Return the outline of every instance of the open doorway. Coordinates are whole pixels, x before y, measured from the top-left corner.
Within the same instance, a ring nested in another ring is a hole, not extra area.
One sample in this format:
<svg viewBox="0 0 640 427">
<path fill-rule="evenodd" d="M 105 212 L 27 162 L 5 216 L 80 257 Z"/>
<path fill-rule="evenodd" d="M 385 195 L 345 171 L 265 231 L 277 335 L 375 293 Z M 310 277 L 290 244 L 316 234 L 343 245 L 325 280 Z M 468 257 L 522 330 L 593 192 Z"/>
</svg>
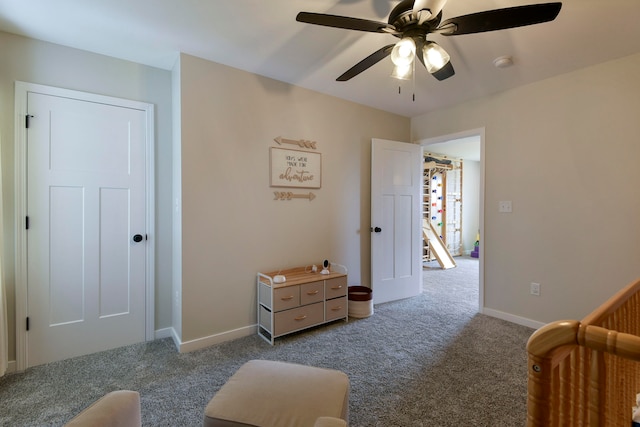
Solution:
<svg viewBox="0 0 640 427">
<path fill-rule="evenodd" d="M 452 291 L 468 293 L 462 289 L 467 289 L 474 295 L 478 295 L 475 299 L 478 303 L 478 310 L 482 312 L 483 304 L 483 239 L 484 179 L 484 129 L 476 129 L 465 132 L 422 140 L 419 142 L 425 155 L 433 154 L 439 157 L 461 160 L 463 165 L 462 184 L 462 205 L 460 223 L 461 249 L 454 252 L 455 268 L 442 268 L 442 264 L 435 260 L 426 260 L 423 264 L 423 281 L 426 288 L 433 282 L 451 281 Z M 460 286 L 461 280 L 466 285 Z"/>
</svg>

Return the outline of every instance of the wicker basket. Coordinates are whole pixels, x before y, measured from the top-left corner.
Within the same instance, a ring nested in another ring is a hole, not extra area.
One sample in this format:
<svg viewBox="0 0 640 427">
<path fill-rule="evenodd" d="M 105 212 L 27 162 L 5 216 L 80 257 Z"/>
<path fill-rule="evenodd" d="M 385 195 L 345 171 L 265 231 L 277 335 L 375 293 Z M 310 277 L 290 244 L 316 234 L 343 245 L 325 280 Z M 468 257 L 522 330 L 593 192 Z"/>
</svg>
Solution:
<svg viewBox="0 0 640 427">
<path fill-rule="evenodd" d="M 373 313 L 373 297 L 371 288 L 363 286 L 350 286 L 348 289 L 348 313 L 349 317 L 358 318 L 363 318 L 371 316 Z"/>
</svg>

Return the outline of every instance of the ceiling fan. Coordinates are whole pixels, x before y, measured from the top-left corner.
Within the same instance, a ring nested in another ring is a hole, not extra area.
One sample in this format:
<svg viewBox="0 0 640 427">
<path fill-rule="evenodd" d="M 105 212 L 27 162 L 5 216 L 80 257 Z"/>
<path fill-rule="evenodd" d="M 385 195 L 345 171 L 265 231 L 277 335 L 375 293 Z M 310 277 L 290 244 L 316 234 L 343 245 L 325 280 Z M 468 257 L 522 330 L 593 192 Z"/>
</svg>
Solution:
<svg viewBox="0 0 640 427">
<path fill-rule="evenodd" d="M 411 75 L 415 56 L 437 80 L 445 80 L 455 74 L 449 55 L 442 47 L 426 38 L 430 33 L 448 36 L 477 33 L 537 24 L 554 20 L 560 11 L 562 3 L 558 2 L 528 5 L 497 9 L 460 16 L 442 21 L 442 10 L 447 0 L 403 0 L 392 10 L 386 23 L 357 18 L 310 12 L 300 12 L 295 19 L 299 22 L 359 31 L 391 34 L 401 40 L 396 43 L 384 46 L 359 62 L 336 79 L 338 81 L 347 81 L 390 55 L 395 67 L 392 76 L 401 79 L 406 79 Z"/>
</svg>

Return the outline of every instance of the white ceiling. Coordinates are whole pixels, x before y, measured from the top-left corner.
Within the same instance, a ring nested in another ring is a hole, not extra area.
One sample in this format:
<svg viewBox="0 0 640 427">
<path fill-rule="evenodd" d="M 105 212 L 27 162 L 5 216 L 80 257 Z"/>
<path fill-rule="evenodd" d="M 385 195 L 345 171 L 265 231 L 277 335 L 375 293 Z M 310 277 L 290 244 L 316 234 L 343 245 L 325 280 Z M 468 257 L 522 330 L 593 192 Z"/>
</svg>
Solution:
<svg viewBox="0 0 640 427">
<path fill-rule="evenodd" d="M 391 35 L 344 30 L 299 23 L 294 20 L 299 11 L 320 12 L 386 22 L 388 14 L 398 2 L 386 0 L 27 0 L 0 0 L 0 30 L 171 70 L 179 51 L 289 83 L 409 117 L 598 63 L 640 52 L 640 0 L 565 0 L 559 15 L 553 22 L 495 32 L 448 37 L 433 35 L 429 37 L 443 46 L 451 55 L 457 75 L 440 83 L 422 69 L 417 70 L 415 82 L 404 83 L 402 93 L 398 94 L 398 81 L 389 77 L 392 67 L 389 57 L 347 82 L 335 82 L 336 77 L 379 48 L 398 40 Z M 448 0 L 443 13 L 443 19 L 485 10 L 541 2 L 533 0 Z M 514 66 L 503 69 L 494 68 L 492 61 L 502 55 L 513 55 Z"/>
</svg>

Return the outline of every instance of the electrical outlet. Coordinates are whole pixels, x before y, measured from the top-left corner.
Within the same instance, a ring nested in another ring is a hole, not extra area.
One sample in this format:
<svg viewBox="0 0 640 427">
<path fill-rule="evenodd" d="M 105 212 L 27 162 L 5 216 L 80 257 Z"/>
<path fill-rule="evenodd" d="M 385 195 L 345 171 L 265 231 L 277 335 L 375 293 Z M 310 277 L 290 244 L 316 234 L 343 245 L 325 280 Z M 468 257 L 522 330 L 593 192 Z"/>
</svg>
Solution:
<svg viewBox="0 0 640 427">
<path fill-rule="evenodd" d="M 511 213 L 512 211 L 512 202 L 510 201 L 499 201 L 499 212 L 504 213 Z"/>
<path fill-rule="evenodd" d="M 540 296 L 540 284 L 538 283 L 531 283 L 530 286 L 530 294 L 536 296 Z"/>
</svg>

